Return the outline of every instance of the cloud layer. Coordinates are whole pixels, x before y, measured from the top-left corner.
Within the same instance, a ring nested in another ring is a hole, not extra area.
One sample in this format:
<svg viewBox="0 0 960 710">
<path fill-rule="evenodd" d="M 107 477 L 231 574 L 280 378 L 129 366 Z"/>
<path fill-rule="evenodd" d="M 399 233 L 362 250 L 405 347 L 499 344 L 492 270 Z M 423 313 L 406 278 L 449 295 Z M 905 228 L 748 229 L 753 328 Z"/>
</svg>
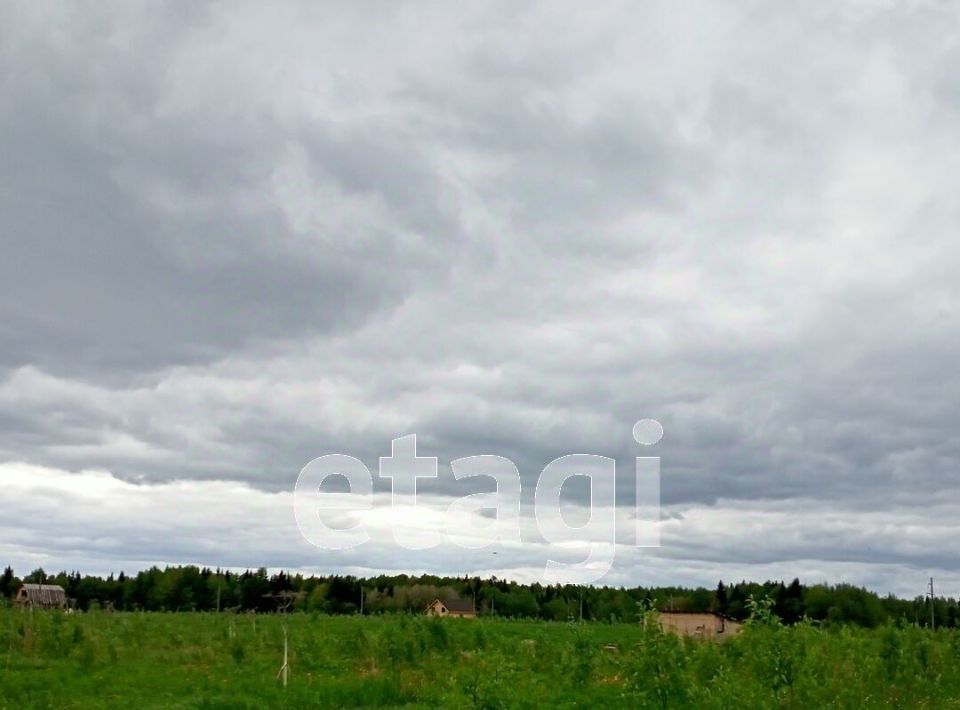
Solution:
<svg viewBox="0 0 960 710">
<path fill-rule="evenodd" d="M 12 1 L 0 11 L 0 457 L 28 480 L 49 469 L 87 483 L 90 469 L 109 472 L 99 498 L 123 519 L 149 483 L 170 496 L 178 485 L 244 490 L 244 508 L 270 507 L 278 531 L 291 524 L 274 508 L 307 460 L 332 451 L 360 456 L 373 470 L 394 436 L 417 432 L 422 453 L 442 460 L 492 452 L 516 460 L 529 496 L 540 468 L 557 456 L 582 451 L 616 457 L 628 475 L 635 455 L 663 456 L 663 499 L 670 509 L 661 551 L 615 569 L 616 579 L 644 584 L 661 564 L 687 581 L 713 584 L 720 576 L 806 573 L 912 590 L 929 571 L 952 576 L 958 563 L 945 548 L 960 484 L 956 358 L 960 348 L 958 141 L 960 21 L 955 7 L 929 3 L 846 2 L 825 7 L 651 3 L 534 4 L 484 3 L 467 10 L 436 4 L 343 7 L 202 3 L 188 8 L 106 3 L 84 8 Z M 99 543 L 40 549 L 6 529 L 0 544 L 14 559 L 99 568 L 148 560 L 305 566 L 284 533 L 258 535 L 270 548 L 227 543 L 244 527 L 225 510 L 203 516 L 223 537 L 151 535 L 157 546 L 142 548 L 134 531 L 106 526 Z M 662 421 L 666 437 L 649 452 L 634 444 L 631 425 L 645 416 Z M 36 489 L 13 486 L 2 495 L 12 520 L 32 518 Z M 195 510 L 174 496 L 168 529 Z M 410 561 L 410 568 L 450 568 L 436 558 Z M 44 516 L 67 525 L 73 513 L 53 507 Z M 519 552 L 503 569 L 531 566 Z M 335 564 L 370 568 L 362 556 Z"/>
</svg>

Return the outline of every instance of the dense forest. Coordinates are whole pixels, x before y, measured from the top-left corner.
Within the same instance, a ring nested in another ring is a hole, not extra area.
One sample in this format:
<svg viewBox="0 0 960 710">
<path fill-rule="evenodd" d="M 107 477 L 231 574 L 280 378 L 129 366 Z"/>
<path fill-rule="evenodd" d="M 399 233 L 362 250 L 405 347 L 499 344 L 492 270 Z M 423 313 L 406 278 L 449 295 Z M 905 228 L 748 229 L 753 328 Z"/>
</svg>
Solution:
<svg viewBox="0 0 960 710">
<path fill-rule="evenodd" d="M 505 617 L 562 620 L 636 621 L 644 608 L 684 611 L 715 611 L 739 620 L 747 617 L 749 599 L 766 597 L 783 623 L 791 625 L 805 618 L 815 622 L 875 627 L 886 622 L 930 626 L 930 600 L 922 595 L 911 600 L 877 594 L 853 585 L 803 585 L 796 579 L 788 584 L 780 581 L 719 583 L 716 588 L 631 588 L 525 585 L 495 578 L 386 575 L 362 579 L 350 576 L 302 576 L 281 572 L 271 575 L 263 568 L 242 573 L 187 566 L 160 568 L 154 567 L 130 577 L 122 573 L 104 578 L 64 572 L 49 575 L 40 568 L 20 579 L 9 566 L 0 577 L 0 604 L 7 604 L 22 583 L 45 583 L 61 585 L 76 608 L 160 611 L 297 611 L 330 614 L 418 612 L 435 597 L 473 599 L 479 614 Z M 934 620 L 938 627 L 960 627 L 960 610 L 956 599 L 939 597 L 934 600 Z"/>
</svg>

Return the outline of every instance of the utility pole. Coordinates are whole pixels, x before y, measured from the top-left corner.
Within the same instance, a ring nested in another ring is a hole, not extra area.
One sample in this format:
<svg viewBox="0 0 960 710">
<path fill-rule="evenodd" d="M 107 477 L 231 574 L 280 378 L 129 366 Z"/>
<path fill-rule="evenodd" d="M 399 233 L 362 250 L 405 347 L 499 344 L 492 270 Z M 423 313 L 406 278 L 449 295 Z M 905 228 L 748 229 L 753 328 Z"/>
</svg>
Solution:
<svg viewBox="0 0 960 710">
<path fill-rule="evenodd" d="M 934 597 L 934 581 L 932 576 L 929 583 L 930 593 L 930 607 L 931 629 L 932 631 L 935 630 L 935 620 Z"/>
<path fill-rule="evenodd" d="M 360 615 L 362 616 L 364 613 L 364 588 L 361 584 L 360 591 Z"/>
<path fill-rule="evenodd" d="M 583 591 L 582 586 L 580 590 L 579 611 L 579 620 L 582 625 L 583 622 Z"/>
</svg>

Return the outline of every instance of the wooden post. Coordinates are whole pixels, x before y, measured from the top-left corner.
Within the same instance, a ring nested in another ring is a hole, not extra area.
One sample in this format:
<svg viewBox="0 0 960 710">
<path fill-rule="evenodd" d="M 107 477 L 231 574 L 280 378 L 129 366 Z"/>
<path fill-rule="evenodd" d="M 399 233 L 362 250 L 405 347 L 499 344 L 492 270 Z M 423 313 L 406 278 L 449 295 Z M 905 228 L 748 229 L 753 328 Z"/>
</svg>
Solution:
<svg viewBox="0 0 960 710">
<path fill-rule="evenodd" d="M 278 678 L 282 678 L 284 688 L 287 688 L 289 670 L 288 659 L 288 642 L 287 629 L 286 625 L 283 625 L 284 641 L 284 647 L 283 664 L 277 675 Z"/>
<path fill-rule="evenodd" d="M 289 667 L 288 660 L 288 643 L 287 630 L 284 625 L 284 652 L 283 675 L 283 684 L 286 689 L 288 682 Z"/>
</svg>

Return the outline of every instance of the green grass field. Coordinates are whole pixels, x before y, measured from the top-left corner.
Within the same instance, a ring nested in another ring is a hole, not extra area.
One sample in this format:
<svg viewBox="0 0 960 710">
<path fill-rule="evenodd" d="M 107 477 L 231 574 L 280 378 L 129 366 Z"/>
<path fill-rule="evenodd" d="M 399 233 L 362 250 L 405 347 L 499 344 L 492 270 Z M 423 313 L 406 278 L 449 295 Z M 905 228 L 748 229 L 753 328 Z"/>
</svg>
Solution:
<svg viewBox="0 0 960 710">
<path fill-rule="evenodd" d="M 199 708 L 410 707 L 642 707 L 751 708 L 878 707 L 929 708 L 960 707 L 960 636 L 951 630 L 933 633 L 913 627 L 823 630 L 804 625 L 790 628 L 758 626 L 723 644 L 681 639 L 635 625 L 590 623 L 582 625 L 532 621 L 431 619 L 406 616 L 353 617 L 155 613 L 31 614 L 0 610 L 0 708 L 103 708 L 112 707 Z M 289 682 L 285 689 L 277 676 L 283 660 L 284 626 L 289 636 Z"/>
</svg>

